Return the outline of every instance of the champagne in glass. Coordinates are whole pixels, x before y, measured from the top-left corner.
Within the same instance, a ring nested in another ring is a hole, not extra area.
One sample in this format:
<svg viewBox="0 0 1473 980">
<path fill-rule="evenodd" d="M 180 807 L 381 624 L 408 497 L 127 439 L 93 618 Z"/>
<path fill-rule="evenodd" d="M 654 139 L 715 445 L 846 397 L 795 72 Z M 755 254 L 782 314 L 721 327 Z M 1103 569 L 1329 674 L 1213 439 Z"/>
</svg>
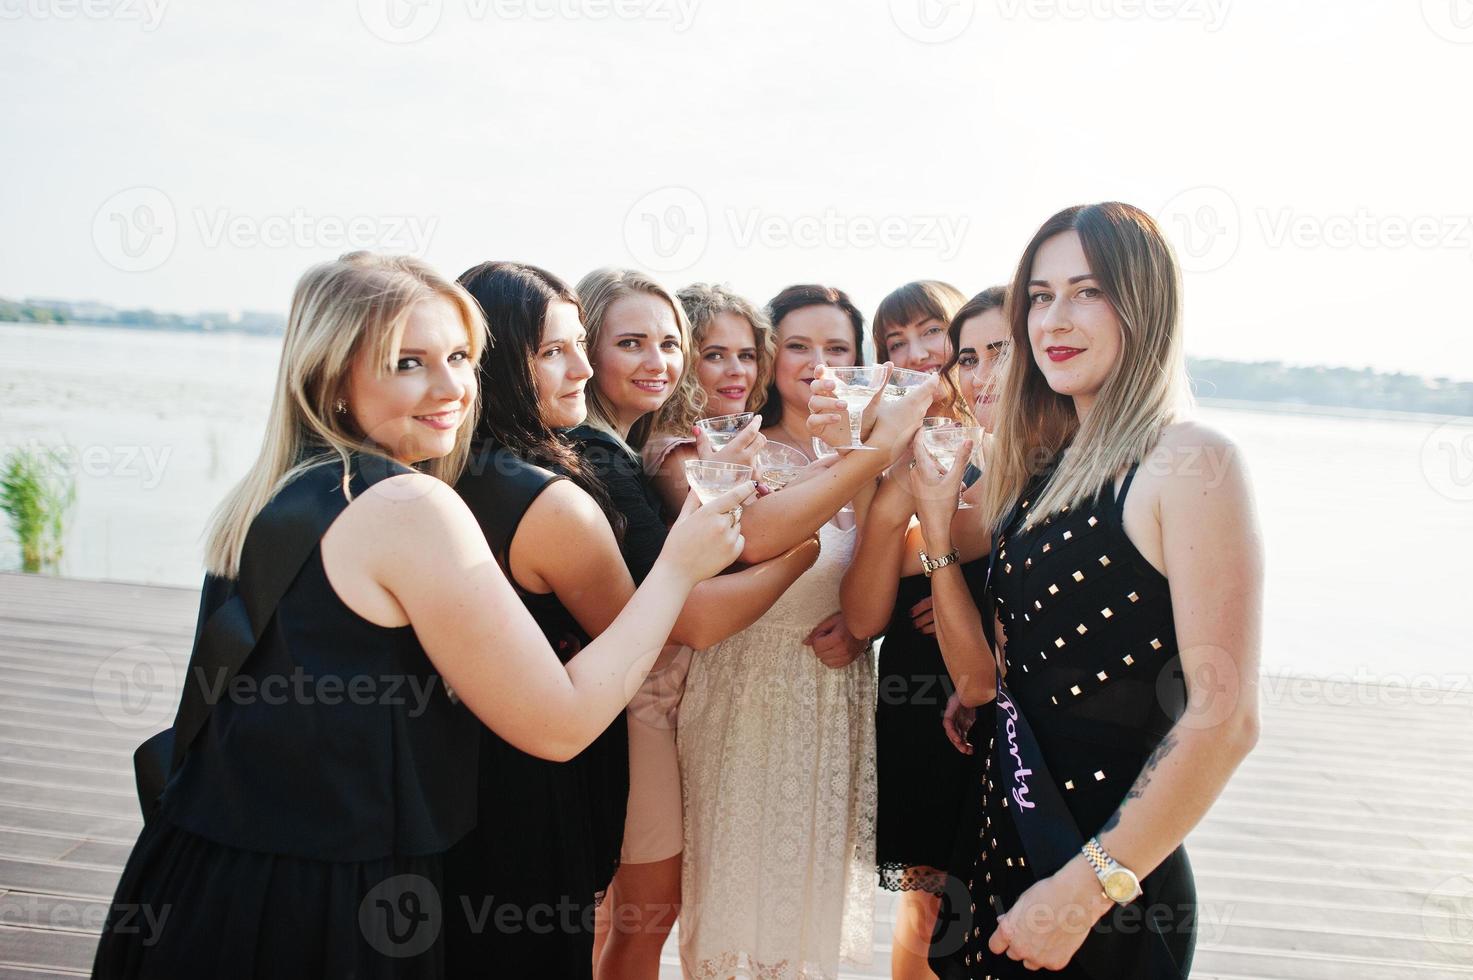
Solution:
<svg viewBox="0 0 1473 980">
<path fill-rule="evenodd" d="M 857 450 L 878 451 L 877 447 L 863 445 L 861 436 L 862 416 L 871 399 L 880 391 L 885 369 L 881 366 L 863 367 L 839 367 L 826 369 L 826 374 L 836 381 L 835 396 L 845 401 L 849 415 L 850 443 L 848 447 L 836 447 Z"/>
<path fill-rule="evenodd" d="M 893 368 L 882 398 L 888 401 L 898 400 L 904 397 L 910 389 L 930 380 L 934 376 L 930 373 L 898 368 Z"/>
<path fill-rule="evenodd" d="M 707 503 L 736 486 L 753 478 L 753 469 L 749 465 L 694 459 L 685 462 L 685 471 L 688 484 L 694 489 L 703 504 Z"/>
<path fill-rule="evenodd" d="M 926 448 L 948 474 L 954 466 L 980 465 L 984 431 L 980 426 L 965 426 L 954 424 L 949 426 L 928 427 L 922 430 L 922 439 Z M 960 457 L 961 446 L 970 439 L 973 447 L 967 457 Z M 964 500 L 959 498 L 958 509 L 968 509 L 973 506 Z"/>
<path fill-rule="evenodd" d="M 713 448 L 720 449 L 734 439 L 753 419 L 755 413 L 740 413 L 701 419 L 696 422 L 697 427 L 704 430 Z"/>
<path fill-rule="evenodd" d="M 796 479 L 799 473 L 809 462 L 808 457 L 801 452 L 788 446 L 775 442 L 768 442 L 759 453 L 757 457 L 757 465 L 760 482 L 772 491 L 780 490 Z"/>
</svg>

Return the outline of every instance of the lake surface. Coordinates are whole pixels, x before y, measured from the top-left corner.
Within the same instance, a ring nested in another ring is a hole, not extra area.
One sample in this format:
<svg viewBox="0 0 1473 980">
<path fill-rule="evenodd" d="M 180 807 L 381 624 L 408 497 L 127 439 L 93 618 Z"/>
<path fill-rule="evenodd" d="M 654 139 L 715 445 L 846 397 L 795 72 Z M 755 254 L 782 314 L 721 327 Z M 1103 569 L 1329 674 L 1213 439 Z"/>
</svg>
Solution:
<svg viewBox="0 0 1473 980">
<path fill-rule="evenodd" d="M 1468 623 L 1473 594 L 1473 475 L 1458 466 L 1473 459 L 1473 424 L 1350 413 L 1296 414 L 1216 405 L 1201 409 L 1202 419 L 1231 433 L 1247 457 L 1255 484 L 1269 561 L 1264 662 L 1271 669 L 1366 680 L 1377 678 L 1468 687 L 1473 660 Z M 0 449 L 38 443 L 71 446 L 79 493 L 60 573 L 76 577 L 197 586 L 202 575 L 201 538 L 213 508 L 256 457 L 280 351 L 277 338 L 0 324 Z M 20 560 L 8 527 L 0 527 L 0 568 L 16 568 Z"/>
</svg>

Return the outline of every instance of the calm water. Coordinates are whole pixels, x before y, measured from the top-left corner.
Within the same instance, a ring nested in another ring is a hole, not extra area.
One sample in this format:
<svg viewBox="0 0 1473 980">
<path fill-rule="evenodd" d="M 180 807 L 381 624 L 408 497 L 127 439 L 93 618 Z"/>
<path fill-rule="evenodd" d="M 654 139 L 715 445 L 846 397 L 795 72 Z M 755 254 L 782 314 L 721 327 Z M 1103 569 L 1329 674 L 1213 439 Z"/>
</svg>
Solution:
<svg viewBox="0 0 1473 980">
<path fill-rule="evenodd" d="M 1234 435 L 1249 460 L 1255 482 L 1269 561 L 1265 666 L 1322 674 L 1415 678 L 1431 674 L 1444 683 L 1467 684 L 1473 655 L 1466 622 L 1473 581 L 1468 565 L 1473 537 L 1473 478 L 1455 466 L 1472 458 L 1473 428 L 1450 430 L 1433 420 L 1291 414 L 1207 407 L 1201 416 Z M 195 586 L 201 577 L 201 533 L 214 506 L 256 456 L 279 352 L 280 340 L 240 336 L 0 325 L 0 446 L 67 443 L 75 453 L 78 496 L 61 571 L 69 576 Z M 9 527 L 0 528 L 0 569 L 19 565 Z"/>
</svg>

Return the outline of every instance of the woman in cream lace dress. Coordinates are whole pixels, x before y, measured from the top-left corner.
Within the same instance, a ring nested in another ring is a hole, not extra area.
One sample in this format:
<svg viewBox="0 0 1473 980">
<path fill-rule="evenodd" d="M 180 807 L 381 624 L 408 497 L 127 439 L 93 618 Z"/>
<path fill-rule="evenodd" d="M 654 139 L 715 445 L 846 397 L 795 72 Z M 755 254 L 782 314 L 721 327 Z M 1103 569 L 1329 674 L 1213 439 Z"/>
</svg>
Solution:
<svg viewBox="0 0 1473 980">
<path fill-rule="evenodd" d="M 755 625 L 694 656 L 678 718 L 678 744 L 685 815 L 685 844 L 682 868 L 681 959 L 688 977 L 836 978 L 841 963 L 868 964 L 873 942 L 876 784 L 874 739 L 875 663 L 868 640 L 851 636 L 838 614 L 840 584 L 854 550 L 856 531 L 831 521 L 820 528 L 820 558 Z M 853 364 L 859 358 L 862 317 L 843 293 L 823 286 L 789 287 L 768 305 L 778 344 L 772 389 L 763 411 L 766 438 L 812 452 L 806 428 L 808 387 L 819 364 Z M 870 441 L 882 448 L 919 426 L 925 405 L 885 405 Z M 876 476 L 891 457 L 884 451 L 844 456 L 843 470 L 869 465 Z"/>
</svg>

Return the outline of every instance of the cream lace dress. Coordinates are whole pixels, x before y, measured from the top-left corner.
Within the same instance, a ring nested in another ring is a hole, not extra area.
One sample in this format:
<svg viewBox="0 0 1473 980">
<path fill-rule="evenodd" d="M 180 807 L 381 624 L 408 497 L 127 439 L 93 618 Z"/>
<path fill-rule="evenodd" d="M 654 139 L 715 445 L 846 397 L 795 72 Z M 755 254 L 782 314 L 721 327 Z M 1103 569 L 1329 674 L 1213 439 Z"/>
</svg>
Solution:
<svg viewBox="0 0 1473 980">
<path fill-rule="evenodd" d="M 685 819 L 680 942 L 683 967 L 690 977 L 836 978 L 840 963 L 863 965 L 870 961 L 873 940 L 876 787 L 874 725 L 876 675 L 873 653 L 867 652 L 846 668 L 826 668 L 802 641 L 817 624 L 838 610 L 841 579 L 853 553 L 856 532 L 828 523 L 821 530 L 821 556 L 758 623 L 714 647 L 695 654 L 677 721 Z"/>
</svg>

